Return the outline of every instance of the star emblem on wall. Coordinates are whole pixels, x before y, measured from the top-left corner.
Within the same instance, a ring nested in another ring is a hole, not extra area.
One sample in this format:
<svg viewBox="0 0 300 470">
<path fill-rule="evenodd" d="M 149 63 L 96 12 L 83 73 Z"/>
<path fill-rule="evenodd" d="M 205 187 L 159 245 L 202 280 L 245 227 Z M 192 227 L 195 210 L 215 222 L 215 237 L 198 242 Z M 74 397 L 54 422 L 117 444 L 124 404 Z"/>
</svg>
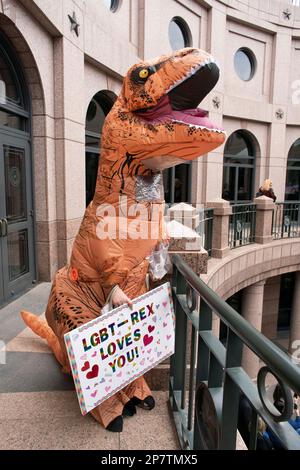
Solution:
<svg viewBox="0 0 300 470">
<path fill-rule="evenodd" d="M 283 15 L 284 19 L 290 20 L 292 12 L 288 9 L 286 9 L 283 11 Z"/>
<path fill-rule="evenodd" d="M 77 20 L 76 16 L 75 11 L 73 11 L 73 15 L 68 15 L 71 25 L 71 32 L 74 31 L 78 38 L 79 34 L 79 29 L 80 25 Z"/>
<path fill-rule="evenodd" d="M 278 120 L 279 119 L 283 119 L 284 115 L 284 111 L 281 109 L 277 109 L 275 113 L 275 114 Z"/>
<path fill-rule="evenodd" d="M 212 101 L 213 102 L 213 106 L 218 109 L 220 108 L 221 101 L 219 97 L 215 96 Z"/>
</svg>

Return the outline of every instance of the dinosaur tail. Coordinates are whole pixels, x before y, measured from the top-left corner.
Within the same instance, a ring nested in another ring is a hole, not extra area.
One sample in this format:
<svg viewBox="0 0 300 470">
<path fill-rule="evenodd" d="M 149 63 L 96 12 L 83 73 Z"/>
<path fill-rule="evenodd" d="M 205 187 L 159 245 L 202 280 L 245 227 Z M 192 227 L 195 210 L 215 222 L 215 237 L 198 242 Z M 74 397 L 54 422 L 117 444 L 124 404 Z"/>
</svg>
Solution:
<svg viewBox="0 0 300 470">
<path fill-rule="evenodd" d="M 40 319 L 39 317 L 29 312 L 25 311 L 21 311 L 20 313 L 25 324 L 35 333 L 42 338 L 46 340 L 49 346 L 53 352 L 58 362 L 64 367 L 64 362 L 63 355 L 59 341 L 57 337 L 52 330 L 48 325 L 45 320 Z"/>
</svg>

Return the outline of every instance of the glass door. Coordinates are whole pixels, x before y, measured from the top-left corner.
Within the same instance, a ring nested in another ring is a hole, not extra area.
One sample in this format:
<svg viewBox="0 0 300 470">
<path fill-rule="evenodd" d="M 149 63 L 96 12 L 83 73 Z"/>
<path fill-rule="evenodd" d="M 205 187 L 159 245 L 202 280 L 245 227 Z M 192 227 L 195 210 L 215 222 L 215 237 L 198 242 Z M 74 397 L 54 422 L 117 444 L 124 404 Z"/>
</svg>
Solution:
<svg viewBox="0 0 300 470">
<path fill-rule="evenodd" d="M 21 291 L 31 286 L 35 276 L 34 242 L 33 235 L 33 218 L 31 173 L 30 150 L 28 140 L 18 136 L 1 133 L 0 140 L 1 144 L 0 149 L 0 173 L 1 177 L 0 196 L 0 220 L 1 230 L 0 243 L 2 260 L 0 274 L 2 278 L 2 302 L 10 300 Z"/>
</svg>

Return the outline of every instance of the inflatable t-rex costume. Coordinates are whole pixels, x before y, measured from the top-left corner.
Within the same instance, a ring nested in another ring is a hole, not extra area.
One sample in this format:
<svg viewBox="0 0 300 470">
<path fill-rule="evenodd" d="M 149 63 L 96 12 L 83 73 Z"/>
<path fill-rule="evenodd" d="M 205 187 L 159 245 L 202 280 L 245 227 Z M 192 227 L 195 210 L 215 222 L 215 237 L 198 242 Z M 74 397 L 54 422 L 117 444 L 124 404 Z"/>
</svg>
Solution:
<svg viewBox="0 0 300 470">
<path fill-rule="evenodd" d="M 69 266 L 64 267 L 56 273 L 46 312 L 47 324 L 28 312 L 22 312 L 23 320 L 34 331 L 47 340 L 55 355 L 66 371 L 70 371 L 64 340 L 65 333 L 99 316 L 113 287 L 117 285 L 132 299 L 147 291 L 146 278 L 149 263 L 147 256 L 164 236 L 163 213 L 162 168 L 194 159 L 214 149 L 225 141 L 225 133 L 208 119 L 205 111 L 196 108 L 214 86 L 219 78 L 219 70 L 210 54 L 195 48 L 185 48 L 170 55 L 166 55 L 154 60 L 142 62 L 130 68 L 124 80 L 120 95 L 106 118 L 102 133 L 101 156 L 94 199 L 87 208 L 78 234 L 75 240 Z M 142 402 L 152 394 L 142 376 L 93 410 L 92 414 L 105 428 L 124 413 L 124 406 L 134 398 Z M 147 230 L 148 236 L 137 237 L 137 225 L 144 235 Z M 144 210 L 138 213 L 136 209 L 141 202 Z M 112 230 L 107 237 L 109 226 Z M 143 229 L 139 226 L 142 219 Z"/>
</svg>

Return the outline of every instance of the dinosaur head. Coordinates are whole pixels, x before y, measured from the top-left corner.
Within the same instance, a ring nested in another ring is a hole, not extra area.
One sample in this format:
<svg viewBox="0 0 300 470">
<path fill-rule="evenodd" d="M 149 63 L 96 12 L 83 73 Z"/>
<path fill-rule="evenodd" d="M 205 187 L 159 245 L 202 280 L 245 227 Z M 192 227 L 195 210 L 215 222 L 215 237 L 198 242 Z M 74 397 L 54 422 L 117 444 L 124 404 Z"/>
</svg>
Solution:
<svg viewBox="0 0 300 470">
<path fill-rule="evenodd" d="M 217 83 L 219 76 L 219 69 L 211 55 L 201 50 L 193 48 L 186 48 L 150 61 L 142 62 L 131 67 L 124 80 L 121 94 L 116 104 L 117 115 L 113 113 L 112 119 L 118 119 L 129 124 L 127 130 L 123 125 L 123 131 L 120 136 L 128 153 L 137 157 L 146 167 L 161 169 L 164 165 L 164 161 L 171 161 L 170 166 L 180 163 L 184 160 L 192 160 L 212 150 L 222 144 L 226 138 L 224 130 L 207 118 L 207 112 L 197 107 Z"/>
</svg>

